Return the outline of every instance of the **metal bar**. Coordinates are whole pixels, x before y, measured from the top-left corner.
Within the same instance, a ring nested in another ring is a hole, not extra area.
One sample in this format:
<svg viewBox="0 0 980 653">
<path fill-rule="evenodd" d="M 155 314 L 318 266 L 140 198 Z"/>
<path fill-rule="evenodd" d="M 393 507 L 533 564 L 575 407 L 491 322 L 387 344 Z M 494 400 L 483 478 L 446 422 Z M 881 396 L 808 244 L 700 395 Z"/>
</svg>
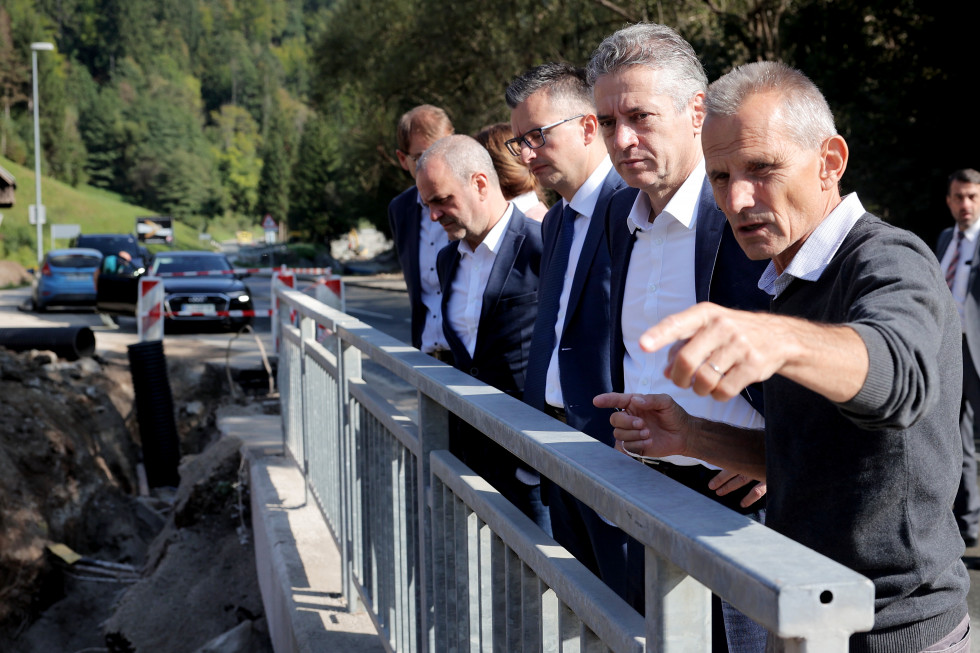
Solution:
<svg viewBox="0 0 980 653">
<path fill-rule="evenodd" d="M 701 584 L 647 547 L 645 555 L 646 621 L 646 640 L 651 649 L 668 653 L 685 653 L 691 651 L 708 650 L 711 639 L 711 593 Z"/>
</svg>

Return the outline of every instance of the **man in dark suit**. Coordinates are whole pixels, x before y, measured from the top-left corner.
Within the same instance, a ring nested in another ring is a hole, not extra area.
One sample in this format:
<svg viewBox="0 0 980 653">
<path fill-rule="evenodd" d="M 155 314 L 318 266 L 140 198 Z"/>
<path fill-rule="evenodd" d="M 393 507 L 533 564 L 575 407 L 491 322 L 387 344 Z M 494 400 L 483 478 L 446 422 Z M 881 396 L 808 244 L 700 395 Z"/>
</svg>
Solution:
<svg viewBox="0 0 980 653">
<path fill-rule="evenodd" d="M 706 75 L 692 47 L 668 26 L 641 23 L 620 30 L 600 43 L 588 66 L 601 132 L 615 168 L 631 188 L 617 192 L 610 202 L 606 223 L 612 265 L 610 297 L 612 383 L 617 392 L 669 394 L 692 414 L 745 427 L 762 427 L 761 407 L 740 396 L 724 403 L 675 386 L 664 376 L 668 353 L 651 354 L 640 350 L 639 339 L 650 323 L 709 298 L 730 307 L 766 309 L 769 299 L 756 285 L 766 265 L 750 261 L 740 249 L 723 214 L 715 204 L 705 170 L 700 138 L 705 112 Z M 692 457 L 674 456 L 644 461 L 661 473 L 743 514 L 755 513 L 766 488 L 742 476 L 729 474 Z M 716 618 L 724 608 L 724 632 L 713 638 L 714 651 L 725 651 L 726 638 L 732 651 L 761 652 L 765 646 L 765 631 L 729 606 L 716 601 Z M 635 565 L 633 593 L 643 595 L 642 552 L 631 547 L 630 566 Z M 643 601 L 633 595 L 634 605 Z"/>
<path fill-rule="evenodd" d="M 611 391 L 608 318 L 610 264 L 602 217 L 612 193 L 625 185 L 612 166 L 601 137 L 584 69 L 561 63 L 548 63 L 528 70 L 511 82 L 506 94 L 515 138 L 507 143 L 511 153 L 525 163 L 543 186 L 557 192 L 561 198 L 547 213 L 542 224 L 543 238 L 542 271 L 537 318 L 535 322 L 524 394 L 526 403 L 613 447 L 614 442 L 608 409 L 596 409 L 591 401 L 595 395 Z M 558 486 L 545 481 L 543 489 L 547 499 L 554 538 L 619 594 L 626 597 L 626 535 Z"/>
<path fill-rule="evenodd" d="M 964 542 L 969 547 L 976 546 L 980 532 L 980 492 L 977 485 L 977 469 L 975 443 L 980 426 L 976 413 L 980 408 L 980 378 L 977 371 L 980 367 L 980 261 L 978 251 L 980 224 L 980 172 L 972 169 L 956 170 L 949 178 L 946 201 L 956 224 L 944 230 L 939 237 L 936 252 L 960 314 L 963 332 L 963 392 L 960 416 L 960 425 L 963 455 L 962 474 L 953 509 Z"/>
<path fill-rule="evenodd" d="M 520 400 L 522 394 L 537 304 L 541 249 L 540 225 L 526 217 L 503 197 L 491 158 L 484 147 L 468 136 L 456 135 L 435 142 L 418 161 L 417 188 L 434 221 L 442 225 L 452 243 L 439 253 L 437 265 L 442 291 L 443 328 L 456 368 Z M 450 449 L 550 534 L 549 516 L 540 499 L 540 481 L 535 471 L 480 432 L 456 420 L 450 435 Z"/>
<path fill-rule="evenodd" d="M 392 235 L 409 294 L 411 310 L 411 345 L 450 364 L 449 351 L 442 330 L 441 298 L 435 266 L 436 254 L 449 242 L 443 229 L 429 219 L 428 210 L 419 199 L 417 188 L 413 186 L 393 199 L 388 208 L 388 217 Z M 453 127 L 444 110 L 431 105 L 421 105 L 405 113 L 399 120 L 397 131 L 398 148 L 396 154 L 402 168 L 415 178 L 417 160 L 429 145 L 453 132 Z"/>
</svg>

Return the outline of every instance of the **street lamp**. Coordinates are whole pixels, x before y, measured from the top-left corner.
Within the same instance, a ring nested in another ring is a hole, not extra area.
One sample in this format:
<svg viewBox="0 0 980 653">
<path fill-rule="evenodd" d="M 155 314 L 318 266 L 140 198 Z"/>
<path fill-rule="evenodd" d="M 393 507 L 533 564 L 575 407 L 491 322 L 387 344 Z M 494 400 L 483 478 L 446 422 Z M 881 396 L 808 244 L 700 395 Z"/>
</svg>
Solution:
<svg viewBox="0 0 980 653">
<path fill-rule="evenodd" d="M 54 51 L 54 44 L 46 42 L 36 42 L 31 44 L 33 75 L 33 98 L 35 170 L 36 174 L 35 183 L 36 193 L 35 216 L 37 239 L 37 253 L 39 266 L 43 258 L 43 229 L 42 220 L 44 213 L 41 196 L 41 164 L 39 118 L 38 89 L 37 51 Z"/>
</svg>

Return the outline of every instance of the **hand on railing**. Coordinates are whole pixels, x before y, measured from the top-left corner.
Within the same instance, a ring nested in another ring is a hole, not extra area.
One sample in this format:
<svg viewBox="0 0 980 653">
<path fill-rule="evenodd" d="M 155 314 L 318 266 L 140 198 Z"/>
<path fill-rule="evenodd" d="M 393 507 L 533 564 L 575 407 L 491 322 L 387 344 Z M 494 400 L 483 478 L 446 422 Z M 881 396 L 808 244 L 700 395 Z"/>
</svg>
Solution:
<svg viewBox="0 0 980 653">
<path fill-rule="evenodd" d="M 719 473 L 709 482 L 708 487 L 720 496 L 724 496 L 741 488 L 747 485 L 755 482 L 755 480 L 745 475 L 725 470 L 719 470 Z M 748 491 L 746 495 L 740 502 L 740 506 L 746 508 L 758 501 L 766 494 L 767 487 L 765 482 L 758 482 L 753 488 Z"/>
</svg>

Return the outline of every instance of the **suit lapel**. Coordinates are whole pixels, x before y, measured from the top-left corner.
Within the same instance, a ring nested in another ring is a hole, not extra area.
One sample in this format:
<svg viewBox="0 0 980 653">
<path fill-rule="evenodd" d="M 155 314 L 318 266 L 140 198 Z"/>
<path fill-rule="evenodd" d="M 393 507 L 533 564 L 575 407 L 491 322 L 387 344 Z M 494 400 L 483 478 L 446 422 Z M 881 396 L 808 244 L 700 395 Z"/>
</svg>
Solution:
<svg viewBox="0 0 980 653">
<path fill-rule="evenodd" d="M 409 257 L 409 266 L 412 279 L 411 288 L 416 295 L 415 300 L 421 301 L 421 280 L 419 262 L 419 252 L 422 208 L 418 201 L 418 193 L 416 189 L 410 208 L 406 213 L 409 220 L 406 231 L 407 235 L 406 251 L 410 253 Z"/>
<path fill-rule="evenodd" d="M 495 310 L 524 239 L 523 228 L 524 215 L 515 208 L 506 229 L 502 235 L 483 297 L 476 346 L 474 350 L 474 358 L 476 358 L 481 346 L 481 339 L 480 334 L 485 332 L 484 323 Z"/>
<path fill-rule="evenodd" d="M 694 263 L 695 283 L 696 302 L 708 301 L 712 274 L 714 269 L 718 251 L 725 225 L 725 218 L 715 207 L 715 201 L 709 183 L 705 180 L 702 186 L 699 202 L 698 216 L 696 223 L 695 259 Z"/>
<path fill-rule="evenodd" d="M 941 261 L 954 235 L 954 228 L 948 228 L 942 231 L 937 241 L 936 254 L 938 259 Z M 979 238 L 977 242 L 980 242 Z"/>
<path fill-rule="evenodd" d="M 468 369 L 470 361 L 462 360 L 468 353 L 465 346 L 452 327 L 449 318 L 449 303 L 452 292 L 452 284 L 458 270 L 460 256 L 458 252 L 459 241 L 453 241 L 446 248 L 445 258 L 440 257 L 439 261 L 444 263 L 441 267 L 440 274 L 442 297 L 443 331 L 451 350 L 456 358 L 456 366 L 460 369 Z"/>
<path fill-rule="evenodd" d="M 605 227 L 603 219 L 608 201 L 620 180 L 619 176 L 613 171 L 605 179 L 592 216 L 589 221 L 588 228 L 579 257 L 567 303 L 563 330 L 567 325 L 579 303 L 584 286 L 592 269 L 592 264 L 599 246 L 603 238 Z"/>
</svg>

